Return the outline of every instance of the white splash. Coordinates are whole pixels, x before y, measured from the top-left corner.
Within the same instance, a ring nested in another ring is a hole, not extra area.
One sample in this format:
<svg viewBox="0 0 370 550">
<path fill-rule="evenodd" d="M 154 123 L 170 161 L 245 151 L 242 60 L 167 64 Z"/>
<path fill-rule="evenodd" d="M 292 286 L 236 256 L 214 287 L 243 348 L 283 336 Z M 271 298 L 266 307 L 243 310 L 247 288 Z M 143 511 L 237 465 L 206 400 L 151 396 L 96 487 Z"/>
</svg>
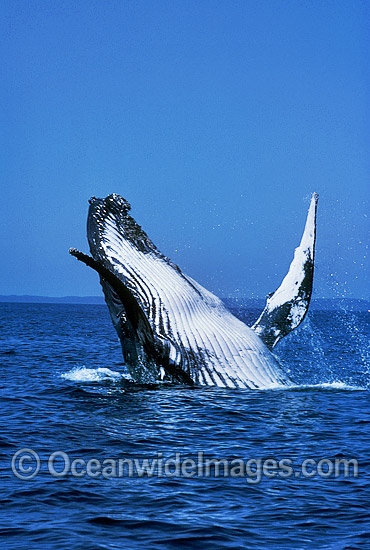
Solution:
<svg viewBox="0 0 370 550">
<path fill-rule="evenodd" d="M 94 369 L 85 367 L 74 367 L 73 369 L 65 373 L 61 374 L 61 378 L 72 381 L 81 382 L 99 382 L 107 380 L 117 381 L 123 378 L 127 377 L 118 372 L 110 370 L 109 368 L 98 368 Z"/>
</svg>

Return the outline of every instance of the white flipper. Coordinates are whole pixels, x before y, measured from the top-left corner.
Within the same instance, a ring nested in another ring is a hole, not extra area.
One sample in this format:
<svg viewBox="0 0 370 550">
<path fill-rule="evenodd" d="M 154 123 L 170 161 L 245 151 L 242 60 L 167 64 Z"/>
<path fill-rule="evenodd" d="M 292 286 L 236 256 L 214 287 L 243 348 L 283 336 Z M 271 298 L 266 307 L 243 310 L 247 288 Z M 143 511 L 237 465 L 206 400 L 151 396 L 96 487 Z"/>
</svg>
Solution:
<svg viewBox="0 0 370 550">
<path fill-rule="evenodd" d="M 311 298 L 313 281 L 316 228 L 316 216 L 318 196 L 315 192 L 311 200 L 304 232 L 299 246 L 295 251 L 294 258 L 286 275 L 278 289 L 268 296 L 265 308 L 261 315 L 252 328 L 271 350 L 278 342 L 278 341 L 288 334 L 302 322 L 307 312 Z"/>
</svg>

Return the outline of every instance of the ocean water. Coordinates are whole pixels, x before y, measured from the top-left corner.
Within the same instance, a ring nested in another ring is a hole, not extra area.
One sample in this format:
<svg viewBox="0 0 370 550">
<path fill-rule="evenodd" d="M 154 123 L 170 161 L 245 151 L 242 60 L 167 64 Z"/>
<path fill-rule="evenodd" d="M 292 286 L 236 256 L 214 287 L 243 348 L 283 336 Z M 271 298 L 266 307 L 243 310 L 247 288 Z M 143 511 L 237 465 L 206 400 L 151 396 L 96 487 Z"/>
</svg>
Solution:
<svg viewBox="0 0 370 550">
<path fill-rule="evenodd" d="M 0 540 L 1 548 L 44 549 L 199 549 L 330 550 L 370 548 L 370 417 L 369 412 L 370 314 L 343 311 L 311 312 L 302 326 L 280 343 L 275 352 L 297 387 L 262 391 L 158 385 L 140 386 L 127 379 L 120 348 L 105 305 L 0 304 L 1 449 Z M 331 471 L 339 460 L 352 460 L 349 471 Z M 237 315 L 252 322 L 256 311 L 239 309 Z M 218 471 L 204 464 L 211 459 L 225 461 Z M 154 468 L 151 473 L 143 467 L 145 458 Z M 302 463 L 309 460 L 309 465 L 303 472 Z"/>
</svg>

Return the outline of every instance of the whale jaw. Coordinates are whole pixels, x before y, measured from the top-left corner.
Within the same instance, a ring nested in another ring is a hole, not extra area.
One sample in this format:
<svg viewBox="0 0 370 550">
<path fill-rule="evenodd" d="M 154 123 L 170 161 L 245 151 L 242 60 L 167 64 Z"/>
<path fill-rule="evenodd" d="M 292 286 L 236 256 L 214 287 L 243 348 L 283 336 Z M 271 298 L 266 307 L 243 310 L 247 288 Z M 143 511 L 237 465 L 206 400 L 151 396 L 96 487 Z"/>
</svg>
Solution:
<svg viewBox="0 0 370 550">
<path fill-rule="evenodd" d="M 256 332 L 232 315 L 218 298 L 182 272 L 178 266 L 160 252 L 129 213 L 131 207 L 127 201 L 118 195 L 113 194 L 103 199 L 91 198 L 88 219 L 88 238 L 92 258 L 72 248 L 70 253 L 98 272 L 112 321 L 121 342 L 124 359 L 132 377 L 139 382 L 153 382 L 159 379 L 189 384 L 212 385 L 223 387 L 264 388 L 292 384 L 281 370 L 275 358 Z"/>
</svg>

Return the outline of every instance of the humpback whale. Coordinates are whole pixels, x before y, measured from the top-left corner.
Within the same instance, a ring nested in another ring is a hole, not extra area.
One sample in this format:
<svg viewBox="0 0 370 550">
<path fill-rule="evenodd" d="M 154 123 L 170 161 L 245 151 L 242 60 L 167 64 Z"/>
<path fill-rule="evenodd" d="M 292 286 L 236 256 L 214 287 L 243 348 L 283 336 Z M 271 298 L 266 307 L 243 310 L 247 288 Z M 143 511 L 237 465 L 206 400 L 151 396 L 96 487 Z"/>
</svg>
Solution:
<svg viewBox="0 0 370 550">
<path fill-rule="evenodd" d="M 103 199 L 91 198 L 88 216 L 87 233 L 91 256 L 72 248 L 69 253 L 97 272 L 114 327 L 120 340 L 124 359 L 132 378 L 137 382 L 148 383 L 160 380 L 178 383 L 224 387 L 261 389 L 294 384 L 281 368 L 272 350 L 279 341 L 302 322 L 308 310 L 312 291 L 316 230 L 316 215 L 318 195 L 313 193 L 302 238 L 286 276 L 276 291 L 268 295 L 266 305 L 258 319 L 251 328 L 237 318 L 228 310 L 220 299 L 183 272 L 176 264 L 158 250 L 141 227 L 130 214 L 131 207 L 128 201 L 114 193 Z"/>
</svg>

